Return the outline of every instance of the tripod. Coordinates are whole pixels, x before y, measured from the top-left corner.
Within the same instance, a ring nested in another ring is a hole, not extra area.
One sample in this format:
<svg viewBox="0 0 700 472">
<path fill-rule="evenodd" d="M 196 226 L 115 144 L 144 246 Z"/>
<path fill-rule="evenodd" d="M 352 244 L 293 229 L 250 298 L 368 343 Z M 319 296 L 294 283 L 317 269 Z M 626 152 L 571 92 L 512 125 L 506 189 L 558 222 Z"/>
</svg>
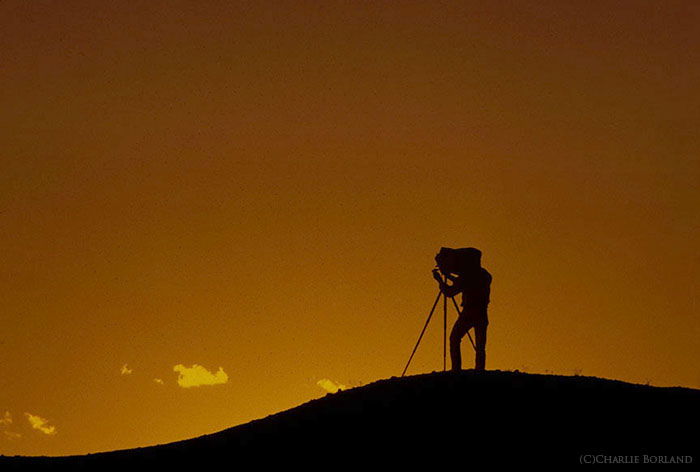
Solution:
<svg viewBox="0 0 700 472">
<path fill-rule="evenodd" d="M 446 337 L 447 325 L 447 300 L 448 296 L 440 290 L 433 304 L 427 319 L 416 344 L 401 375 L 402 378 L 405 374 L 415 354 L 430 321 L 441 297 L 443 298 L 443 371 L 446 371 L 447 336 Z M 459 308 L 453 297 L 448 297 L 451 299 L 459 317 L 460 312 Z M 467 334 L 474 349 L 476 350 L 474 342 L 469 332 L 467 330 Z"/>
</svg>

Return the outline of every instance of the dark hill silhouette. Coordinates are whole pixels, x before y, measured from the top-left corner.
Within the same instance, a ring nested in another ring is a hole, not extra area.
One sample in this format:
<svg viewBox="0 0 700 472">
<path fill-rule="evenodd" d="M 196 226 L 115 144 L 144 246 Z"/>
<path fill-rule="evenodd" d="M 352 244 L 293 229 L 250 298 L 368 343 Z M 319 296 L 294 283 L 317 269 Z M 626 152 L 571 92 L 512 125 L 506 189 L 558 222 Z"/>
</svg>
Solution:
<svg viewBox="0 0 700 472">
<path fill-rule="evenodd" d="M 0 459 L 0 469 L 78 470 L 141 469 L 147 467 L 157 470 L 197 470 L 225 466 L 228 471 L 253 462 L 264 470 L 270 465 L 300 465 L 312 470 L 344 468 L 374 468 L 379 465 L 432 467 L 447 464 L 458 465 L 466 470 L 476 464 L 540 465 L 555 464 L 566 466 L 578 466 L 581 454 L 602 454 L 619 456 L 668 455 L 693 456 L 692 468 L 697 466 L 699 445 L 697 428 L 700 423 L 700 390 L 676 387 L 670 388 L 653 387 L 591 377 L 543 375 L 498 371 L 462 371 L 430 374 L 384 380 L 321 398 L 272 416 L 205 436 L 163 445 L 80 456 L 56 457 L 4 457 Z"/>
</svg>

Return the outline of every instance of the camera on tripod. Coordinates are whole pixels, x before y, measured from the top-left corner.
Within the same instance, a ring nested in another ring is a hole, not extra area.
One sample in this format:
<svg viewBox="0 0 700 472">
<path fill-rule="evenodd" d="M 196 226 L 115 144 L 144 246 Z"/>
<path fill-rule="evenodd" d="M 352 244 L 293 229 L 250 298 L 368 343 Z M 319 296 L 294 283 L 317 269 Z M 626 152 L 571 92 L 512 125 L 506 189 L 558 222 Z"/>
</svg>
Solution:
<svg viewBox="0 0 700 472">
<path fill-rule="evenodd" d="M 480 266 L 481 262 L 481 250 L 472 247 L 455 249 L 453 248 L 442 247 L 435 257 L 436 264 L 441 274 L 445 275 L 452 274 L 460 274 L 466 272 L 471 268 Z"/>
</svg>

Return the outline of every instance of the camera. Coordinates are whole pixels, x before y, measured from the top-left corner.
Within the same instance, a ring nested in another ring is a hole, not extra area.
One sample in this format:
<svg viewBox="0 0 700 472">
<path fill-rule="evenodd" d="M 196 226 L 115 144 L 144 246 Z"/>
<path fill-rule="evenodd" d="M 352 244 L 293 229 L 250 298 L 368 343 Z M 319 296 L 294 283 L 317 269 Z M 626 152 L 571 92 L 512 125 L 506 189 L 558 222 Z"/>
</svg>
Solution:
<svg viewBox="0 0 700 472">
<path fill-rule="evenodd" d="M 481 251 L 473 247 L 463 248 L 452 248 L 442 247 L 435 257 L 436 264 L 442 274 L 460 274 L 472 270 L 476 267 L 480 267 L 481 263 Z"/>
</svg>

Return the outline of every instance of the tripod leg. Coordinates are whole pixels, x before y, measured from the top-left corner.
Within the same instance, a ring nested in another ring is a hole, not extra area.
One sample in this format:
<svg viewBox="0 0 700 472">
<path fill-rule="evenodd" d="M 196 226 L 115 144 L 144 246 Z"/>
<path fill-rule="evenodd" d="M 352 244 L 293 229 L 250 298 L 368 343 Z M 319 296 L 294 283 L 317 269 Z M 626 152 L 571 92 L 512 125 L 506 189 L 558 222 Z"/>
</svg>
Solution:
<svg viewBox="0 0 700 472">
<path fill-rule="evenodd" d="M 447 295 L 443 295 L 443 371 L 446 372 L 446 364 L 447 342 L 447 337 L 446 333 L 447 329 Z M 447 279 L 445 276 L 445 280 Z"/>
<path fill-rule="evenodd" d="M 401 375 L 402 378 L 405 374 L 419 345 L 427 327 L 443 292 L 439 291 L 434 303 L 430 311 L 429 315 L 421 332 L 417 342 Z"/>
</svg>

